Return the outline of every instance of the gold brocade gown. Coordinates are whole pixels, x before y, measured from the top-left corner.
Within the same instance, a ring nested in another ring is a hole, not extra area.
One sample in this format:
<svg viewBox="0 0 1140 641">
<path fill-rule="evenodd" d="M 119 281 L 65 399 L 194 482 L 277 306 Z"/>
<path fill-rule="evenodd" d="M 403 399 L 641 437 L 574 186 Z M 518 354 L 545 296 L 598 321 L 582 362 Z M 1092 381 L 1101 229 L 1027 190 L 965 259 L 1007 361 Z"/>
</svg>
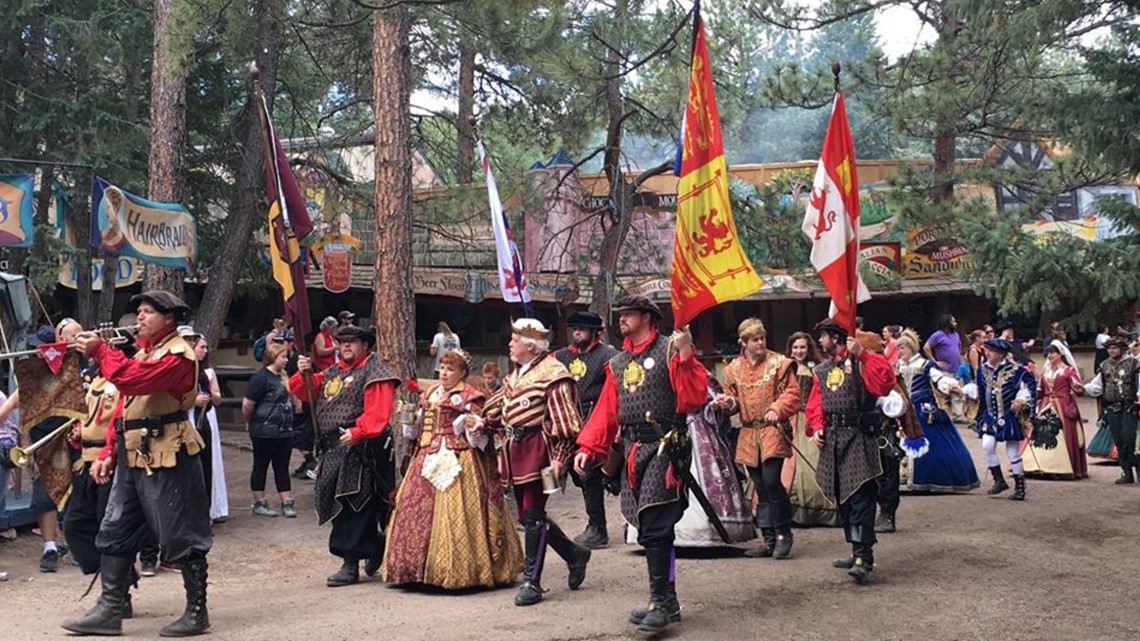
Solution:
<svg viewBox="0 0 1140 641">
<path fill-rule="evenodd" d="M 453 424 L 461 416 L 468 413 L 479 414 L 486 397 L 474 387 L 461 383 L 447 391 L 436 385 L 421 397 L 420 406 L 423 416 L 423 427 L 406 474 L 399 488 L 388 528 L 382 580 L 398 584 L 418 583 L 449 589 L 460 589 L 511 584 L 522 569 L 523 557 L 518 537 L 505 508 L 492 446 L 482 450 L 472 447 L 466 436 L 455 436 Z M 425 460 L 431 476 L 431 456 L 439 455 L 444 446 L 454 454 L 460 470 L 442 491 L 424 476 Z"/>
</svg>

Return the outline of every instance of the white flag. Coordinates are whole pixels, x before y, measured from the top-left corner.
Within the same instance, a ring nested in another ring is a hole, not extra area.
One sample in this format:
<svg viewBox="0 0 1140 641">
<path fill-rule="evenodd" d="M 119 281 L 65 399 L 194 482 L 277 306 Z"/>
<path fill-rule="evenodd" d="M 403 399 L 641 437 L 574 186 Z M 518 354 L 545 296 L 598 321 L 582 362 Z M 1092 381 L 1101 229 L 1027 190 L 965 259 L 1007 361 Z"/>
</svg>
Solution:
<svg viewBox="0 0 1140 641">
<path fill-rule="evenodd" d="M 500 290 L 504 301 L 529 303 L 531 299 L 522 265 L 522 261 L 503 209 L 494 178 L 490 168 L 489 160 L 483 142 L 479 141 L 477 146 L 487 185 L 496 249 Z"/>
</svg>

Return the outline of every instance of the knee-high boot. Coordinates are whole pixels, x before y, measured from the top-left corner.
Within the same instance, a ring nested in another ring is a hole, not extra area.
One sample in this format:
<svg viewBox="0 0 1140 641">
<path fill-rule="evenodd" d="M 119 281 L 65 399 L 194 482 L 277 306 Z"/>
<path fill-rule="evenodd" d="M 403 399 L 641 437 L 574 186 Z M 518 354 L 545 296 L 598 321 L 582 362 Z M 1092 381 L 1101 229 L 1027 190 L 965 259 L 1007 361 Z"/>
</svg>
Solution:
<svg viewBox="0 0 1140 641">
<path fill-rule="evenodd" d="M 101 636 L 119 636 L 122 631 L 122 612 L 125 602 L 134 558 L 103 555 L 101 559 L 100 574 L 102 589 L 100 596 L 94 607 L 79 618 L 66 621 L 61 625 L 64 629 L 79 634 Z"/>
<path fill-rule="evenodd" d="M 515 598 L 515 606 L 527 606 L 536 604 L 542 601 L 543 595 L 541 584 L 541 576 L 544 564 L 547 541 L 547 521 L 543 512 L 524 514 L 525 540 L 525 555 L 524 582 Z"/>
<path fill-rule="evenodd" d="M 640 631 L 655 632 L 665 629 L 671 622 L 680 621 L 680 606 L 676 593 L 672 545 L 655 545 L 646 548 L 646 553 L 650 590 L 650 604 L 643 614 L 637 611 L 631 613 L 631 621 L 637 623 Z"/>
<path fill-rule="evenodd" d="M 206 632 L 210 626 L 206 602 L 207 590 L 207 562 L 205 556 L 190 559 L 183 563 L 181 569 L 186 595 L 186 603 L 183 615 L 173 623 L 161 629 L 160 636 L 167 637 L 182 637 L 198 635 Z"/>
<path fill-rule="evenodd" d="M 569 572 L 568 577 L 568 586 L 570 590 L 577 590 L 583 582 L 586 574 L 586 568 L 591 556 L 591 552 L 588 548 L 571 541 L 554 521 L 546 519 L 550 547 L 567 563 Z"/>
</svg>

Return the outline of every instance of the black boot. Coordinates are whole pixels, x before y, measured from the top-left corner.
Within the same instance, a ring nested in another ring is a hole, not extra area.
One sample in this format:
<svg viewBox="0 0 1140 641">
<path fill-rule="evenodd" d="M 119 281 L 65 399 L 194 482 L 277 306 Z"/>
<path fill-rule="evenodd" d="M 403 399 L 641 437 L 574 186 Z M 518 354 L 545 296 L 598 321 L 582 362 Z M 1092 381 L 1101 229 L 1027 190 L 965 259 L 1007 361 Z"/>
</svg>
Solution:
<svg viewBox="0 0 1140 641">
<path fill-rule="evenodd" d="M 1015 484 L 1015 491 L 1009 496 L 1009 500 L 1020 501 L 1024 501 L 1026 498 L 1026 483 L 1024 474 L 1014 474 L 1013 477 Z"/>
<path fill-rule="evenodd" d="M 671 546 L 660 545 L 645 548 L 649 573 L 650 595 L 650 602 L 648 607 L 636 623 L 639 631 L 655 633 L 665 629 L 671 623 L 680 620 L 680 605 L 676 596 L 675 583 L 673 579 L 672 550 Z M 630 614 L 632 622 L 640 612 L 636 611 Z"/>
<path fill-rule="evenodd" d="M 987 495 L 997 495 L 1009 489 L 1009 484 L 1005 481 L 1000 465 L 990 467 L 989 469 L 994 480 L 993 484 L 987 492 Z"/>
<path fill-rule="evenodd" d="M 1122 468 L 1122 474 L 1114 483 L 1118 485 L 1131 484 L 1135 483 L 1136 478 L 1134 475 L 1132 466 L 1126 466 Z"/>
<path fill-rule="evenodd" d="M 79 618 L 66 621 L 61 625 L 65 629 L 78 635 L 117 636 L 122 634 L 122 612 L 126 598 L 133 559 L 129 557 L 117 557 L 102 555 L 100 573 L 102 588 L 100 596 L 94 607 Z"/>
<path fill-rule="evenodd" d="M 604 500 L 605 489 L 602 484 L 601 474 L 600 470 L 591 470 L 582 478 L 582 488 L 588 524 L 584 532 L 574 539 L 575 543 L 591 550 L 606 547 L 608 543 L 608 536 Z"/>
<path fill-rule="evenodd" d="M 359 582 L 359 560 L 355 558 L 345 557 L 341 567 L 337 572 L 327 578 L 326 583 L 327 587 L 340 587 L 355 584 Z"/>
<path fill-rule="evenodd" d="M 572 541 L 567 537 L 556 523 L 551 520 L 547 519 L 548 534 L 550 547 L 566 562 L 569 570 L 568 579 L 568 586 L 570 590 L 578 590 L 585 578 L 587 565 L 591 556 L 591 550 Z"/>
<path fill-rule="evenodd" d="M 877 533 L 892 533 L 896 532 L 896 525 L 895 514 L 891 513 L 881 512 L 877 518 L 875 523 L 874 530 Z"/>
<path fill-rule="evenodd" d="M 525 537 L 525 553 L 524 582 L 514 600 L 516 606 L 529 606 L 541 602 L 543 598 L 543 590 L 540 584 L 547 542 L 547 522 L 544 514 L 535 514 L 524 517 Z"/>
<path fill-rule="evenodd" d="M 849 570 L 854 567 L 855 563 L 855 558 L 856 557 L 852 556 L 836 559 L 832 563 L 832 567 L 840 569 L 845 569 Z"/>
<path fill-rule="evenodd" d="M 869 580 L 873 567 L 873 560 L 861 556 L 854 558 L 852 567 L 848 570 L 848 574 L 854 578 L 855 582 L 861 585 L 865 585 Z"/>
<path fill-rule="evenodd" d="M 777 535 L 776 528 L 772 527 L 762 527 L 761 532 L 763 543 L 760 547 L 754 548 L 749 550 L 744 553 L 746 557 L 755 558 L 769 558 L 773 556 L 774 551 L 777 541 Z"/>
<path fill-rule="evenodd" d="M 773 558 L 778 559 L 788 559 L 791 555 L 793 540 L 793 534 L 789 526 L 784 526 L 777 529 L 777 534 L 775 543 L 772 554 Z"/>
<path fill-rule="evenodd" d="M 366 560 L 364 566 L 364 571 L 367 576 L 374 577 L 379 570 L 382 564 L 382 555 L 376 555 L 378 556 L 371 557 Z"/>
<path fill-rule="evenodd" d="M 160 637 L 183 637 L 199 635 L 205 633 L 210 626 L 207 608 L 207 562 L 204 556 L 191 559 L 183 563 L 181 569 L 186 595 L 186 606 L 183 614 L 179 619 L 160 630 Z"/>
</svg>

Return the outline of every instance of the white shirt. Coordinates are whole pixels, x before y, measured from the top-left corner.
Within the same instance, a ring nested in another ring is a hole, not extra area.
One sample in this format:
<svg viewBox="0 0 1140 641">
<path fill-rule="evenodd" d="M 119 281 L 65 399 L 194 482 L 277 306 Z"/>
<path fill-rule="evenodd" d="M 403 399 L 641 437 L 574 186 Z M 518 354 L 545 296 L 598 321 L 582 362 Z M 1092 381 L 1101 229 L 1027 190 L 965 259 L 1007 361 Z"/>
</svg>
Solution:
<svg viewBox="0 0 1140 641">
<path fill-rule="evenodd" d="M 433 339 L 432 346 L 436 352 L 435 356 L 434 371 L 438 372 L 440 369 L 440 363 L 443 356 L 450 351 L 460 347 L 460 340 L 457 334 L 446 335 L 442 333 L 437 333 Z"/>
</svg>

